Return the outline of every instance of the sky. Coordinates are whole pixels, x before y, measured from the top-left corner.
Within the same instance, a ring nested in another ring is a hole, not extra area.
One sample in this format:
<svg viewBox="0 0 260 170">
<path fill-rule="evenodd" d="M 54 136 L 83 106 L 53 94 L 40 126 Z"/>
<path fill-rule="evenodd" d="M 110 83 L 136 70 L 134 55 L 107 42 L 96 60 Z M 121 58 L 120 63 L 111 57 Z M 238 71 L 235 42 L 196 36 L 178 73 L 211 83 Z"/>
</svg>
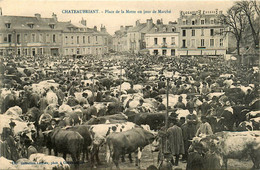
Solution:
<svg viewBox="0 0 260 170">
<path fill-rule="evenodd" d="M 181 11 L 191 11 L 204 10 L 208 11 L 218 9 L 224 12 L 233 5 L 234 1 L 229 0 L 225 0 L 203 1 L 199 0 L 187 1 L 188 0 L 180 1 L 173 0 L 161 1 L 153 1 L 149 0 L 135 1 L 127 1 L 123 0 L 111 1 L 101 1 L 79 0 L 74 1 L 70 0 L 0 0 L 0 6 L 2 10 L 3 15 L 22 16 L 34 16 L 35 13 L 39 13 L 43 17 L 50 18 L 53 12 L 57 15 L 59 21 L 72 21 L 72 23 L 79 22 L 83 18 L 87 20 L 87 26 L 90 27 L 97 26 L 99 30 L 101 24 L 106 26 L 108 32 L 113 35 L 115 31 L 119 29 L 121 25 L 135 25 L 136 20 L 140 20 L 140 22 L 146 22 L 146 18 L 147 19 L 153 18 L 153 22 L 155 23 L 157 19 L 163 19 L 163 23 L 167 23 L 170 21 L 177 21 Z M 65 11 L 68 12 L 68 10 L 98 10 L 98 13 L 65 13 Z M 142 11 L 142 13 L 121 13 L 121 11 L 127 12 L 125 10 L 136 11 Z M 159 15 L 158 10 L 168 10 L 168 13 L 160 14 Z M 109 10 L 109 12 L 114 11 L 114 13 L 106 13 L 106 10 Z M 144 13 L 144 9 L 146 11 L 151 11 L 151 13 Z M 120 13 L 115 13 L 117 9 Z M 153 9 L 156 13 L 152 13 Z"/>
</svg>

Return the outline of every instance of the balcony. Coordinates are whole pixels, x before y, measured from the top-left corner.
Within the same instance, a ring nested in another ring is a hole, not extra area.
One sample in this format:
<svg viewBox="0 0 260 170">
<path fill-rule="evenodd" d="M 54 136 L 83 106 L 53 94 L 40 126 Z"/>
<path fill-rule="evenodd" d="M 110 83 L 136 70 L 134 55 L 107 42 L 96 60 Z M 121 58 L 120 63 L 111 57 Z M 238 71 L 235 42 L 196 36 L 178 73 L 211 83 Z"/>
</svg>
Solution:
<svg viewBox="0 0 260 170">
<path fill-rule="evenodd" d="M 162 48 L 167 48 L 167 43 L 163 43 L 161 44 Z"/>
</svg>

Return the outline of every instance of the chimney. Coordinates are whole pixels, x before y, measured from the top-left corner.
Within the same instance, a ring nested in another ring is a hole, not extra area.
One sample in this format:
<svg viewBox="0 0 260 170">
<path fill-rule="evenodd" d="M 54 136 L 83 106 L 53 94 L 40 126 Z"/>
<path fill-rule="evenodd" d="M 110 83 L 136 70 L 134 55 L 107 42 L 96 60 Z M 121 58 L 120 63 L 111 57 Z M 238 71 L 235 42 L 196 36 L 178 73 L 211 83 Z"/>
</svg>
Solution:
<svg viewBox="0 0 260 170">
<path fill-rule="evenodd" d="M 161 24 L 161 20 L 159 18 L 157 21 L 157 25 L 160 25 Z"/>
<path fill-rule="evenodd" d="M 161 17 L 161 24 L 163 24 L 163 19 Z"/>
<path fill-rule="evenodd" d="M 147 26 L 148 28 L 152 28 L 153 22 L 152 17 L 151 19 L 147 19 Z"/>
<path fill-rule="evenodd" d="M 94 26 L 94 31 L 97 31 L 97 26 Z"/>
<path fill-rule="evenodd" d="M 124 26 L 121 25 L 120 27 L 120 31 L 124 31 Z"/>
<path fill-rule="evenodd" d="M 38 21 L 41 17 L 41 14 L 37 13 L 36 12 L 35 16 L 37 19 Z"/>
<path fill-rule="evenodd" d="M 136 22 L 136 26 L 140 25 L 140 20 L 137 20 Z"/>
<path fill-rule="evenodd" d="M 2 16 L 2 8 L 0 6 L 0 16 Z"/>
<path fill-rule="evenodd" d="M 80 22 L 82 25 L 87 26 L 87 22 L 83 17 L 82 20 Z"/>
<path fill-rule="evenodd" d="M 57 21 L 57 16 L 54 12 L 52 15 L 52 19 L 53 18 L 56 23 Z"/>
<path fill-rule="evenodd" d="M 105 26 L 101 25 L 100 31 L 104 33 L 106 32 L 106 30 Z"/>
</svg>

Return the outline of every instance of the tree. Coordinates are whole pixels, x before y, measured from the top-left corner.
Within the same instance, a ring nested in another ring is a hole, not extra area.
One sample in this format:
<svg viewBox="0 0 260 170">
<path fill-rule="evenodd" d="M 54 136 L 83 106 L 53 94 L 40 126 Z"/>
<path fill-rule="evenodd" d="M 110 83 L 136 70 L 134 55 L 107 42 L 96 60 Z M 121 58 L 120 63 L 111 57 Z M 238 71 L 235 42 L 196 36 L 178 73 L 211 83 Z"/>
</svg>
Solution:
<svg viewBox="0 0 260 170">
<path fill-rule="evenodd" d="M 242 36 L 247 24 L 247 20 L 245 15 L 238 5 L 235 5 L 228 9 L 226 14 L 224 14 L 220 15 L 219 20 L 220 24 L 221 24 L 227 27 L 226 31 L 224 32 L 226 37 L 229 33 L 233 34 L 236 40 L 237 54 L 239 57 L 240 55 L 240 45 L 242 38 Z"/>
<path fill-rule="evenodd" d="M 254 46 L 255 48 L 259 47 L 259 35 L 260 31 L 259 20 L 259 3 L 258 3 L 255 1 L 238 1 L 240 2 L 236 2 L 236 4 L 240 9 L 242 12 L 247 18 L 248 23 L 251 30 L 251 34 L 253 38 L 254 42 Z"/>
</svg>

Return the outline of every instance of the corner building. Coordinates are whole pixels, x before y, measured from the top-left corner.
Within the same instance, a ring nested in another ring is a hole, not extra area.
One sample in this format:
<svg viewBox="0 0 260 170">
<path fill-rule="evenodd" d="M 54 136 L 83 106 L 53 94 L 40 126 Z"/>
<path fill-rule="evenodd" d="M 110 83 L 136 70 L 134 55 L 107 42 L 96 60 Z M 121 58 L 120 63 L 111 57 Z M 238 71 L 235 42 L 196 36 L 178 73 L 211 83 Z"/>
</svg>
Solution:
<svg viewBox="0 0 260 170">
<path fill-rule="evenodd" d="M 178 26 L 180 31 L 179 40 L 179 47 L 178 52 L 180 56 L 205 56 L 203 55 L 212 56 L 225 56 L 228 48 L 228 36 L 224 36 L 225 27 L 218 22 L 218 18 L 223 12 L 216 9 L 215 11 L 200 11 L 202 10 L 194 11 L 180 11 L 180 18 L 178 18 Z"/>
</svg>

